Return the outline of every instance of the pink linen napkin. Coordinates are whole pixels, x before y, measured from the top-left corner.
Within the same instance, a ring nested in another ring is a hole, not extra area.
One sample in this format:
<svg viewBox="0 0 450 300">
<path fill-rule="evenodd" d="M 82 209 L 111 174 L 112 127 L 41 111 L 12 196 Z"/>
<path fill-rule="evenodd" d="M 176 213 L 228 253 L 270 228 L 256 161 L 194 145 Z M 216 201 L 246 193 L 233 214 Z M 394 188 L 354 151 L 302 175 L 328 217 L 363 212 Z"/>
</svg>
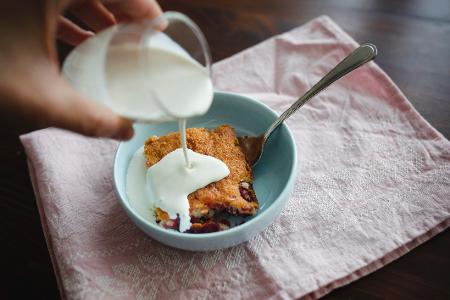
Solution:
<svg viewBox="0 0 450 300">
<path fill-rule="evenodd" d="M 41 130 L 21 137 L 28 156 L 31 175 L 50 253 L 63 297 L 73 299 L 264 299 L 317 298 L 383 266 L 448 227 L 450 222 L 450 143 L 421 117 L 386 74 L 373 62 L 341 80 L 318 96 L 287 121 L 296 138 L 299 158 L 298 177 L 293 195 L 278 220 L 253 240 L 233 248 L 206 253 L 192 253 L 169 248 L 149 238 L 136 228 L 124 213 L 116 199 L 112 183 L 112 161 L 117 143 L 109 140 L 92 139 L 55 129 Z M 214 65 L 215 85 L 217 89 L 241 93 L 262 101 L 279 112 L 283 111 L 355 47 L 357 43 L 327 17 L 320 17 L 303 26 L 269 40 Z"/>
</svg>

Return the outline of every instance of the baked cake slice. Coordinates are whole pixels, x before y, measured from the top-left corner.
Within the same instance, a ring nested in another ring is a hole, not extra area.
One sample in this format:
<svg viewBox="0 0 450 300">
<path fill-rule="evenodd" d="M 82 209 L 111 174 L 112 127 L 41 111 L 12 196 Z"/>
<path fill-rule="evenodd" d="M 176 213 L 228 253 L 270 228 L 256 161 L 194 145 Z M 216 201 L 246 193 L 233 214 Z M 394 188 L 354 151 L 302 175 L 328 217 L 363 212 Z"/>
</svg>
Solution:
<svg viewBox="0 0 450 300">
<path fill-rule="evenodd" d="M 252 170 L 246 159 L 239 145 L 234 129 L 228 125 L 222 125 L 214 129 L 198 128 L 188 128 L 186 134 L 188 148 L 198 153 L 215 157 L 225 163 L 229 169 L 230 174 L 221 180 L 210 184 L 192 193 L 188 196 L 192 226 L 190 232 L 197 233 L 217 231 L 226 229 L 230 226 L 227 220 L 221 220 L 219 216 L 226 214 L 242 216 L 255 215 L 259 206 L 252 186 L 253 178 Z M 147 162 L 147 167 L 151 167 L 169 153 L 180 147 L 180 135 L 178 131 L 160 137 L 152 136 L 145 142 L 144 151 Z M 178 220 L 170 220 L 167 213 L 158 208 L 155 212 L 157 222 L 165 228 L 178 229 Z"/>
</svg>

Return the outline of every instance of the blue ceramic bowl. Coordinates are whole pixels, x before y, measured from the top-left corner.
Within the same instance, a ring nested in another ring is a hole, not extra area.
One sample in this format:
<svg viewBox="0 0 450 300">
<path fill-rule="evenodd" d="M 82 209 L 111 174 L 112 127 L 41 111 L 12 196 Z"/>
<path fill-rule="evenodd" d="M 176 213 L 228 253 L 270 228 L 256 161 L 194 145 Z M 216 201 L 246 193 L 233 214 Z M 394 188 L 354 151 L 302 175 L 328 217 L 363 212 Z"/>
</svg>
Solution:
<svg viewBox="0 0 450 300">
<path fill-rule="evenodd" d="M 126 176 L 128 165 L 133 155 L 150 135 L 163 135 L 178 130 L 176 122 L 159 124 L 138 124 L 135 128 L 135 135 L 132 140 L 119 144 L 114 163 L 114 182 L 119 201 L 128 215 L 138 227 L 151 237 L 165 244 L 176 248 L 194 251 L 206 251 L 229 247 L 247 241 L 270 225 L 279 214 L 285 205 L 294 186 L 297 161 L 295 141 L 290 129 L 284 124 L 272 135 L 265 148 L 263 156 L 254 169 L 254 187 L 260 206 L 258 213 L 243 224 L 221 232 L 197 234 L 182 233 L 161 228 L 156 224 L 141 217 L 133 209 L 128 200 L 126 192 Z M 212 106 L 206 115 L 188 120 L 188 127 L 201 127 L 212 128 L 222 124 L 228 124 L 234 127 L 238 135 L 258 135 L 265 131 L 278 115 L 268 107 L 257 101 L 236 94 L 216 92 Z"/>
</svg>

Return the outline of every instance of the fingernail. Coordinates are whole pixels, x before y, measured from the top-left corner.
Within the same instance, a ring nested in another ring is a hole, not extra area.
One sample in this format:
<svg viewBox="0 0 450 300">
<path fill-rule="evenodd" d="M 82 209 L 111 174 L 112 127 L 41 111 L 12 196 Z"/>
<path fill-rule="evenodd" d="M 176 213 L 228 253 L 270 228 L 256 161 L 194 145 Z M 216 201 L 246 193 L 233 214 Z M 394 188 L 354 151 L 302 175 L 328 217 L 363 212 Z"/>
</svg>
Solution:
<svg viewBox="0 0 450 300">
<path fill-rule="evenodd" d="M 128 140 L 132 138 L 134 134 L 134 130 L 133 127 L 129 126 L 130 127 L 124 127 L 122 128 L 112 136 L 113 139 L 122 140 Z"/>
</svg>

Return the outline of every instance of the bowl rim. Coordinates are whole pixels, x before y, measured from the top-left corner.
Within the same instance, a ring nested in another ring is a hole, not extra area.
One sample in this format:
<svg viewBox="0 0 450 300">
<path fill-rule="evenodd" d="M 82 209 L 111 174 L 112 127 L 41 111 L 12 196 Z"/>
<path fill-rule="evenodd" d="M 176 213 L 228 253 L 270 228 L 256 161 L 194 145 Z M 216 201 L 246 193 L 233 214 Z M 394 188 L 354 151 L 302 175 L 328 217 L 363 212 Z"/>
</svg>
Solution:
<svg viewBox="0 0 450 300">
<path fill-rule="evenodd" d="M 252 225 L 264 216 L 270 214 L 276 209 L 273 204 L 283 198 L 288 197 L 295 180 L 297 172 L 297 150 L 294 135 L 285 122 L 280 125 L 286 129 L 291 142 L 290 145 L 293 151 L 293 168 L 292 168 L 287 181 L 281 192 L 267 208 L 262 212 L 256 214 L 253 218 L 238 226 L 222 231 L 214 232 L 210 233 L 194 234 L 178 232 L 179 231 L 165 229 L 145 219 L 136 213 L 129 202 L 122 199 L 118 189 L 119 183 L 117 182 L 116 169 L 120 149 L 125 142 L 120 142 L 115 154 L 112 168 L 113 176 L 114 190 L 121 205 L 124 209 L 141 223 L 154 230 L 164 235 L 167 235 L 176 238 L 198 240 L 210 238 L 224 238 L 247 231 L 247 228 L 251 228 Z M 276 117 L 280 116 L 267 105 L 257 100 L 236 93 L 214 90 L 214 98 L 217 95 L 237 97 L 242 98 L 250 102 L 267 110 Z"/>
</svg>

